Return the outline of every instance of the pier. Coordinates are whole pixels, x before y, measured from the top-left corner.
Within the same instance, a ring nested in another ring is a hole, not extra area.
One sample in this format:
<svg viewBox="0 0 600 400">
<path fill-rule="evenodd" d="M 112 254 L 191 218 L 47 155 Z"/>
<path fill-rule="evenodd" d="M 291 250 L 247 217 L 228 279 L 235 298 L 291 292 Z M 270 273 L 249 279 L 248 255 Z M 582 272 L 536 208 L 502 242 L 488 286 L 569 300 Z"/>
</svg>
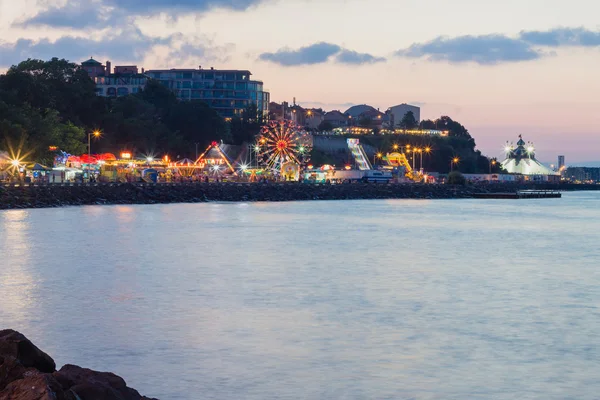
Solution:
<svg viewBox="0 0 600 400">
<path fill-rule="evenodd" d="M 550 190 L 524 190 L 520 191 L 504 193 L 474 193 L 473 197 L 477 199 L 531 199 L 554 198 L 561 198 L 562 196 L 561 192 Z"/>
</svg>

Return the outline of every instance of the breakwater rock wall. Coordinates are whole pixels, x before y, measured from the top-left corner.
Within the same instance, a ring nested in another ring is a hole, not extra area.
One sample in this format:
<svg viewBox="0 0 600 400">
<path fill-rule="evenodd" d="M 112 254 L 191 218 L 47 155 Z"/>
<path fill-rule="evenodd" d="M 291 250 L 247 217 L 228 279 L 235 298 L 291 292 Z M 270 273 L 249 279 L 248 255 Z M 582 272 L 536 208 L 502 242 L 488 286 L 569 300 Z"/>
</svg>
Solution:
<svg viewBox="0 0 600 400">
<path fill-rule="evenodd" d="M 551 186 L 516 185 L 496 184 L 459 186 L 445 185 L 399 184 L 369 184 L 359 183 L 335 185 L 315 185 L 295 183 L 209 183 L 155 184 L 129 183 L 131 184 L 78 184 L 62 185 L 0 186 L 0 209 L 54 207 L 71 205 L 118 204 L 146 204 L 221 201 L 289 201 L 322 200 L 375 199 L 439 199 L 472 198 L 474 194 L 481 193 L 513 192 L 522 189 L 576 190 L 572 188 L 562 188 L 557 185 Z"/>
<path fill-rule="evenodd" d="M 155 400 L 143 396 L 134 389 L 128 387 L 122 378 L 109 372 L 99 372 L 72 365 L 66 365 L 57 371 L 54 360 L 38 348 L 22 334 L 13 330 L 0 330 L 0 400 L 111 400 L 115 399 L 126 400 Z"/>
<path fill-rule="evenodd" d="M 233 183 L 192 183 L 188 184 L 115 184 L 22 186 L 0 187 L 0 209 L 51 207 L 70 205 L 115 204 L 147 204 L 189 202 L 230 201 L 234 202 L 247 201 L 291 201 L 314 200 L 376 199 L 399 199 L 403 198 L 418 199 L 470 198 L 474 192 L 479 192 L 483 189 L 471 187 L 440 185 L 408 185 L 364 184 L 329 185 L 313 185 L 294 183 L 239 184 Z"/>
</svg>

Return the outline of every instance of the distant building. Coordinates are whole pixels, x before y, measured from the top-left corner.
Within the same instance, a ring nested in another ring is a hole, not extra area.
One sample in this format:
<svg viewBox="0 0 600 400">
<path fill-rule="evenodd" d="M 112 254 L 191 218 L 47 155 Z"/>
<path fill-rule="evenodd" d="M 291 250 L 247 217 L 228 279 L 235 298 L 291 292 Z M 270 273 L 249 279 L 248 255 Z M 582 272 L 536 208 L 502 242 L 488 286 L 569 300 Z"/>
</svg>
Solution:
<svg viewBox="0 0 600 400">
<path fill-rule="evenodd" d="M 558 168 L 559 172 L 564 166 L 565 168 L 565 156 L 563 155 L 559 155 L 558 158 Z"/>
<path fill-rule="evenodd" d="M 568 167 L 564 173 L 564 177 L 572 181 L 579 182 L 600 182 L 600 168 L 596 167 Z"/>
<path fill-rule="evenodd" d="M 99 76 L 95 78 L 96 88 L 97 95 L 105 97 L 119 97 L 137 93 L 144 88 L 148 80 L 148 76 L 142 73 L 139 73 L 137 66 L 115 66 L 114 73 L 111 73 L 110 68 L 110 62 L 107 62 L 106 72 L 104 76 Z"/>
<path fill-rule="evenodd" d="M 352 117 L 342 113 L 338 110 L 332 110 L 334 111 L 327 112 L 324 116 L 323 122 L 327 122 L 331 124 L 334 128 L 338 128 L 343 127 L 348 125 Z"/>
<path fill-rule="evenodd" d="M 250 104 L 256 104 L 258 111 L 266 115 L 268 114 L 270 96 L 268 92 L 264 90 L 262 81 L 252 80 L 250 70 L 226 70 L 200 69 L 184 69 L 150 70 L 146 73 L 149 77 L 157 80 L 166 87 L 174 91 L 180 100 L 202 100 L 217 111 L 224 117 L 229 118 L 241 114 Z"/>
<path fill-rule="evenodd" d="M 389 116 L 389 123 L 390 127 L 399 127 L 403 118 L 407 112 L 412 111 L 413 114 L 417 123 L 421 122 L 420 121 L 420 107 L 410 105 L 406 104 L 402 104 L 393 106 L 388 109 L 386 114 Z"/>
<path fill-rule="evenodd" d="M 272 120 L 280 121 L 284 120 L 289 119 L 289 106 L 287 102 L 282 102 L 281 104 L 274 102 L 269 102 L 269 119 Z"/>
<path fill-rule="evenodd" d="M 310 129 L 317 129 L 318 127 L 324 119 L 324 113 L 322 109 L 304 108 L 296 104 L 291 106 L 286 102 L 279 103 L 271 102 L 269 105 L 269 119 L 278 121 L 287 120 L 293 121 L 296 125 Z"/>
<path fill-rule="evenodd" d="M 535 159 L 535 149 L 532 142 L 525 143 L 520 134 L 519 139 L 516 146 L 506 143 L 505 150 L 507 157 L 501 164 L 504 169 L 509 173 L 523 175 L 528 180 L 551 181 L 556 181 L 560 179 L 560 175 L 545 166 Z"/>
<path fill-rule="evenodd" d="M 92 58 L 90 58 L 90 59 L 81 63 L 81 67 L 86 71 L 92 80 L 99 76 L 104 76 L 105 74 L 105 66 L 100 63 Z"/>
<path fill-rule="evenodd" d="M 142 73 L 139 73 L 137 66 L 115 66 L 113 74 L 111 61 L 106 61 L 106 66 L 97 61 L 92 58 L 81 63 L 82 68 L 86 70 L 91 79 L 96 83 L 96 95 L 106 97 L 118 97 L 136 93 L 145 87 L 148 77 Z"/>
<path fill-rule="evenodd" d="M 343 113 L 352 117 L 352 119 L 359 119 L 359 117 L 363 114 L 367 112 L 377 112 L 377 109 L 369 105 L 364 104 L 362 105 L 356 105 L 351 107 Z"/>
<path fill-rule="evenodd" d="M 316 130 L 324 120 L 325 114 L 322 109 L 308 109 L 306 112 L 305 122 L 305 126 L 309 129 Z"/>
</svg>

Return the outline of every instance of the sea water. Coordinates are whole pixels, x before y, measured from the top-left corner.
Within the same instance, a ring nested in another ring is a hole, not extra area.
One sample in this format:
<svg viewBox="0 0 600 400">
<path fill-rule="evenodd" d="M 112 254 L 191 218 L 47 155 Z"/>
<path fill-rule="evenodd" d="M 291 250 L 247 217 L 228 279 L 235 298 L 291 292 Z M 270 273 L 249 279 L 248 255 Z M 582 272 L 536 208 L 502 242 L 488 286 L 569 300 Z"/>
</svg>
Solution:
<svg viewBox="0 0 600 400">
<path fill-rule="evenodd" d="M 565 193 L 562 199 L 518 200 L 401 200 L 67 207 L 54 209 L 0 211 L 0 328 L 18 329 L 54 358 L 59 366 L 69 363 L 118 374 L 144 395 L 168 399 L 597 399 L 600 393 L 600 233 L 600 192 Z"/>
</svg>

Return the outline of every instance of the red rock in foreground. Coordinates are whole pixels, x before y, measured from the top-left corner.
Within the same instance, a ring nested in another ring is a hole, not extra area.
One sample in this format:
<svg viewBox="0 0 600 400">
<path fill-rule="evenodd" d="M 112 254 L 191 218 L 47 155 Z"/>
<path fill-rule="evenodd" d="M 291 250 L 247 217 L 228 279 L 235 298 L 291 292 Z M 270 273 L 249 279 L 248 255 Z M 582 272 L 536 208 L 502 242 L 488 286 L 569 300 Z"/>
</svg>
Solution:
<svg viewBox="0 0 600 400">
<path fill-rule="evenodd" d="M 13 330 L 0 330 L 0 400 L 153 400 L 141 395 L 135 390 L 126 386 L 125 381 L 117 375 L 106 372 L 99 372 L 72 365 L 66 365 L 58 371 L 52 358 L 38 348 L 22 334 Z"/>
</svg>

